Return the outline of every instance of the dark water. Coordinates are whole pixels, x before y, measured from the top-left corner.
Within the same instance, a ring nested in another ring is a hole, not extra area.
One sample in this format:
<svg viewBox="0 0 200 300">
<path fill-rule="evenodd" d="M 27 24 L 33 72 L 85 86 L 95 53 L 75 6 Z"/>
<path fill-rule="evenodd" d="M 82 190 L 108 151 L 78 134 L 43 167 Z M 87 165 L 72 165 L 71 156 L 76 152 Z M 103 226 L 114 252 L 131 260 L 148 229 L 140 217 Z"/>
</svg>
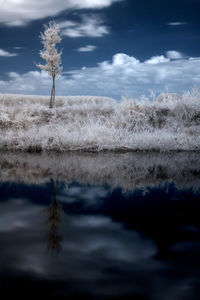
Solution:
<svg viewBox="0 0 200 300">
<path fill-rule="evenodd" d="M 2 292 L 24 295 L 82 297 L 89 299 L 153 299 L 160 300 L 199 299 L 200 287 L 200 164 L 199 153 L 160 153 L 92 154 L 62 154 L 52 155 L 15 154 L 1 153 L 0 166 L 1 170 L 0 185 L 0 288 Z"/>
</svg>

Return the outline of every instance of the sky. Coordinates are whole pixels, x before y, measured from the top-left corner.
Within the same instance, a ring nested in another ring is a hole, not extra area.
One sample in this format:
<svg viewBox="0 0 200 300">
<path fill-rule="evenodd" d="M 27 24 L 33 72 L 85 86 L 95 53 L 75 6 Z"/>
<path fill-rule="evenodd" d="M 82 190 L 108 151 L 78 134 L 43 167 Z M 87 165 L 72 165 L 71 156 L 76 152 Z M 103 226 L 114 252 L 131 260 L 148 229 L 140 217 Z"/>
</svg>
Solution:
<svg viewBox="0 0 200 300">
<path fill-rule="evenodd" d="M 40 63 L 45 63 L 38 53 L 43 47 L 38 34 L 44 30 L 43 24 L 47 24 L 50 20 L 54 20 L 59 26 L 62 39 L 61 43 L 57 45 L 58 50 L 62 49 L 62 57 L 63 73 L 56 80 L 56 95 L 90 95 L 111 97 L 118 100 L 122 97 L 137 98 L 144 95 L 148 97 L 153 94 L 158 95 L 163 92 L 182 93 L 195 87 L 199 88 L 200 82 L 200 0 L 171 0 L 165 1 L 157 0 L 44 0 L 0 0 L 0 36 L 1 40 L 0 49 L 0 93 L 50 95 L 52 79 L 45 71 L 41 71 L 35 64 Z"/>
</svg>

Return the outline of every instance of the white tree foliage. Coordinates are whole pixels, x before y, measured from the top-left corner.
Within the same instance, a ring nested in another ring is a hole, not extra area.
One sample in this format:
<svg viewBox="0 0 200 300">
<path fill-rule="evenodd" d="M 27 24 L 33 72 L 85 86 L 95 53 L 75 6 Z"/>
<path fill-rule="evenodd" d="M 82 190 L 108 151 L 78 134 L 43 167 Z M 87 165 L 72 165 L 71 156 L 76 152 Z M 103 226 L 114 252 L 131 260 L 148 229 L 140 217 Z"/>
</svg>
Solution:
<svg viewBox="0 0 200 300">
<path fill-rule="evenodd" d="M 54 21 L 50 21 L 49 23 L 44 25 L 45 31 L 44 29 L 44 33 L 40 32 L 40 38 L 44 48 L 40 51 L 40 55 L 45 61 L 46 59 L 46 63 L 45 65 L 39 64 L 37 64 L 38 67 L 48 72 L 48 74 L 52 76 L 53 82 L 50 101 L 50 107 L 51 109 L 54 105 L 55 101 L 55 78 L 56 76 L 61 74 L 62 71 L 61 60 L 62 51 L 58 52 L 56 48 L 56 44 L 61 42 L 60 31 L 59 27 L 58 26 Z"/>
</svg>

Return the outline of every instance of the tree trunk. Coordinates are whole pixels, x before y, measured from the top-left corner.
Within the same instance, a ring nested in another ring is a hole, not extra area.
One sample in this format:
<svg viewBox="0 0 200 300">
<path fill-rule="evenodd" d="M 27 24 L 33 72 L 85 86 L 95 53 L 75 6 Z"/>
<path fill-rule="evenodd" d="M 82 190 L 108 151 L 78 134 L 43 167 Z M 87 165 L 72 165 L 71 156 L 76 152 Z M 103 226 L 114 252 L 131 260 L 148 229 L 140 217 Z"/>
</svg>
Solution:
<svg viewBox="0 0 200 300">
<path fill-rule="evenodd" d="M 55 103 L 55 76 L 53 79 L 53 84 L 54 88 L 53 93 L 53 107 Z"/>
<path fill-rule="evenodd" d="M 51 93 L 51 95 L 49 107 L 52 108 L 53 108 L 55 101 L 55 75 L 53 78 L 53 83 Z"/>
</svg>

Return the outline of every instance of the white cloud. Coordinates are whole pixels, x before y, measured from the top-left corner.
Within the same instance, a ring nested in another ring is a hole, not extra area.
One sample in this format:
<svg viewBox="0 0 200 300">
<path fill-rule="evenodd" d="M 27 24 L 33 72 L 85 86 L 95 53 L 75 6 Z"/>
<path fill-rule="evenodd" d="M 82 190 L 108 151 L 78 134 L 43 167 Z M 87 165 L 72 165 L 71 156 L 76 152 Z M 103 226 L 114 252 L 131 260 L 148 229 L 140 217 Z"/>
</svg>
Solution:
<svg viewBox="0 0 200 300">
<path fill-rule="evenodd" d="M 82 47 L 81 47 L 77 49 L 77 51 L 82 52 L 89 52 L 94 51 L 97 47 L 93 45 L 87 45 Z"/>
<path fill-rule="evenodd" d="M 103 26 L 103 21 L 100 17 L 99 15 L 94 15 L 96 14 L 89 15 L 85 14 L 80 17 L 82 18 L 81 22 L 69 21 L 65 21 L 61 22 L 58 24 L 61 29 L 61 35 L 66 36 L 74 38 L 86 36 L 91 37 L 101 37 L 109 33 L 109 32 L 108 28 L 104 25 Z"/>
<path fill-rule="evenodd" d="M 172 26 L 178 26 L 185 25 L 188 23 L 186 22 L 170 22 L 166 24 Z"/>
<path fill-rule="evenodd" d="M 145 63 L 150 64 L 154 64 L 165 63 L 169 61 L 169 59 L 164 57 L 163 55 L 159 56 L 154 56 L 151 58 L 145 61 Z"/>
<path fill-rule="evenodd" d="M 20 50 L 25 49 L 25 47 L 22 47 L 16 46 L 14 47 L 13 48 L 13 49 Z"/>
<path fill-rule="evenodd" d="M 13 53 L 11 53 L 0 48 L 0 57 L 11 57 L 16 56 L 19 54 Z"/>
<path fill-rule="evenodd" d="M 100 63 L 95 67 L 84 68 L 77 70 L 65 72 L 64 74 L 56 79 L 56 89 L 57 95 L 90 95 L 109 96 L 118 99 L 123 95 L 134 97 L 138 97 L 144 94 L 149 95 L 149 91 L 152 90 L 158 93 L 165 91 L 165 88 L 168 87 L 169 92 L 175 92 L 180 93 L 200 83 L 200 58 L 192 59 L 171 60 L 166 58 L 166 62 L 160 62 L 160 56 L 151 58 L 150 61 L 158 62 L 152 64 L 147 61 L 141 62 L 134 57 L 123 53 L 119 53 L 113 56 L 112 61 L 104 61 Z M 10 79 L 6 81 L 1 80 L 0 87 L 0 92 L 7 93 L 8 89 L 10 93 L 44 94 L 49 95 L 52 82 L 50 77 L 44 72 L 32 71 L 31 72 L 20 74 L 12 72 L 8 74 Z"/>
<path fill-rule="evenodd" d="M 60 0 L 54 1 L 56 0 L 30 0 L 26 1 L 22 0 L 0 0 L 0 8 L 1 6 L 0 15 L 0 22 L 6 25 L 11 26 L 22 26 L 27 24 L 27 22 L 43 18 L 50 16 L 55 16 L 62 12 L 66 10 L 70 10 L 74 9 L 78 10 L 83 9 L 101 9 L 109 6 L 116 2 L 124 1 L 122 0 L 65 0 L 67 1 Z"/>
<path fill-rule="evenodd" d="M 108 61 L 104 61 L 98 64 L 100 69 L 106 73 L 107 74 L 111 74 L 115 73 L 116 69 L 122 69 L 126 72 L 124 73 L 129 73 L 133 68 L 134 70 L 135 65 L 137 65 L 141 62 L 134 57 L 129 56 L 123 53 L 119 53 L 115 55 L 114 55 L 111 63 Z"/>
<path fill-rule="evenodd" d="M 112 61 L 113 66 L 125 66 L 123 67 L 129 66 L 133 66 L 139 64 L 139 60 L 138 60 L 134 57 L 129 56 L 123 53 L 119 53 L 113 56 L 113 63 Z"/>
<path fill-rule="evenodd" d="M 185 56 L 183 54 L 179 52 L 174 50 L 169 50 L 171 51 L 167 51 L 166 54 L 169 59 L 181 59 Z"/>
</svg>

